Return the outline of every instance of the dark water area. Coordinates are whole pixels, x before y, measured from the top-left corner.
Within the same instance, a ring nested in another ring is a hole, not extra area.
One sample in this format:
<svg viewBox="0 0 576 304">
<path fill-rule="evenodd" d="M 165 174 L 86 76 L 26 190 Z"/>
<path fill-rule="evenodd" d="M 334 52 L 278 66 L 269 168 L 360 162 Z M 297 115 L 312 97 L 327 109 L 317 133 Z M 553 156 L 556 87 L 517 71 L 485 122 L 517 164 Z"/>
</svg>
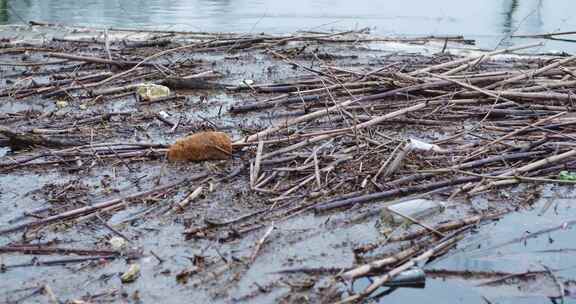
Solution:
<svg viewBox="0 0 576 304">
<path fill-rule="evenodd" d="M 428 277 L 425 291 L 406 289 L 399 289 L 383 299 L 381 303 L 425 303 L 432 299 L 438 303 L 519 303 L 526 304 L 549 303 L 561 303 L 557 300 L 550 299 L 558 293 L 558 285 L 563 284 L 564 303 L 576 303 L 576 265 L 574 241 L 574 229 L 569 223 L 575 219 L 574 191 L 564 187 L 550 186 L 545 188 L 543 197 L 529 209 L 512 214 L 498 221 L 485 226 L 461 243 L 453 253 L 427 265 Z M 533 277 L 521 275 L 514 279 L 500 281 L 500 277 L 489 277 L 498 272 L 513 274 L 524 274 L 528 272 L 542 272 L 542 275 Z M 494 284 L 485 284 L 491 280 Z M 443 273 L 447 269 L 449 274 Z"/>
<path fill-rule="evenodd" d="M 576 20 L 572 13 L 576 10 L 576 0 L 496 0 L 474 1 L 445 0 L 437 1 L 406 0 L 402 1 L 382 1 L 360 0 L 355 1 L 333 0 L 315 0 L 273 1 L 251 0 L 232 1 L 228 0 L 161 0 L 139 1 L 106 0 L 94 1 L 58 0 L 0 0 L 0 24 L 23 23 L 32 20 L 68 24 L 76 24 L 111 27 L 121 27 L 199 31 L 215 31 L 253 33 L 258 32 L 283 33 L 301 30 L 323 31 L 355 29 L 369 27 L 377 34 L 393 36 L 460 35 L 477 40 L 480 47 L 491 48 L 518 43 L 520 39 L 509 40 L 510 36 L 516 34 L 536 34 L 576 30 Z M 549 40 L 544 49 L 548 51 L 575 51 L 575 43 Z M 569 35 L 560 38 L 570 39 Z"/>
</svg>

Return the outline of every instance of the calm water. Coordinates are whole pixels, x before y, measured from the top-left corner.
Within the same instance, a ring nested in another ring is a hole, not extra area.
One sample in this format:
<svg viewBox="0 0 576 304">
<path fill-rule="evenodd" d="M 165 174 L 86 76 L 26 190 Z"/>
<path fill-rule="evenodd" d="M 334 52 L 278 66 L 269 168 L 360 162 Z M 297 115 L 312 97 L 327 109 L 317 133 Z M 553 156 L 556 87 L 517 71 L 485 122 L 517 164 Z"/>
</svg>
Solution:
<svg viewBox="0 0 576 304">
<path fill-rule="evenodd" d="M 576 8 L 576 0 L 486 0 L 478 1 L 444 0 L 429 1 L 423 0 L 384 1 L 366 0 L 294 0 L 290 1 L 270 0 L 140 0 L 129 1 L 113 0 L 0 0 L 0 23 L 22 23 L 29 20 L 75 24 L 123 27 L 137 27 L 201 31 L 274 32 L 291 32 L 297 30 L 326 30 L 371 27 L 379 34 L 409 36 L 424 35 L 462 34 L 469 38 L 477 39 L 482 47 L 493 48 L 502 43 L 510 44 L 505 38 L 512 33 L 527 34 L 576 30 L 576 17 L 572 16 Z M 575 43 L 549 42 L 546 49 L 576 51 Z"/>
</svg>

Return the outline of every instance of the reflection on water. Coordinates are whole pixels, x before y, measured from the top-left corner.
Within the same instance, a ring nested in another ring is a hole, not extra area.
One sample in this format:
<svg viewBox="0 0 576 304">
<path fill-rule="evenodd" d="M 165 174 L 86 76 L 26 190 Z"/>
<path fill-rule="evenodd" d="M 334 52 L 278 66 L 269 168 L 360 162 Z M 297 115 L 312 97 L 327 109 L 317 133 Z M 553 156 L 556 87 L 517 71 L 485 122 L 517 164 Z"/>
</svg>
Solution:
<svg viewBox="0 0 576 304">
<path fill-rule="evenodd" d="M 0 0 L 0 23 L 20 23 L 31 20 L 61 23 L 124 27 L 152 27 L 156 29 L 170 29 L 200 31 L 272 32 L 290 32 L 298 30 L 323 30 L 371 27 L 381 34 L 392 35 L 425 35 L 460 34 L 477 39 L 486 47 L 510 44 L 509 36 L 514 33 L 523 34 L 575 30 L 576 23 L 571 14 L 576 8 L 576 0 L 492 0 L 472 1 L 450 0 L 427 1 L 417 0 L 389 1 L 357 0 L 353 1 L 339 0 L 303 0 L 281 1 L 247 0 L 136 0 L 132 1 L 110 0 L 88 1 L 66 0 Z"/>
<path fill-rule="evenodd" d="M 523 33 L 543 33 L 544 25 L 542 13 L 543 9 L 543 0 L 539 0 L 535 2 L 531 10 L 527 14 L 523 16 L 519 14 L 520 5 L 520 1 L 516 0 L 507 0 L 503 2 L 503 17 L 501 29 L 502 35 L 501 45 L 509 46 L 511 43 L 510 36 L 515 34 L 518 30 L 523 29 Z"/>
<path fill-rule="evenodd" d="M 9 21 L 8 14 L 8 8 L 6 0 L 0 0 L 0 23 L 6 23 Z"/>
<path fill-rule="evenodd" d="M 502 27 L 502 31 L 504 35 L 503 39 L 506 39 L 512 34 L 513 30 L 514 20 L 513 20 L 516 10 L 517 12 L 518 6 L 518 0 L 509 0 L 504 2 L 503 16 L 504 16 Z"/>
</svg>

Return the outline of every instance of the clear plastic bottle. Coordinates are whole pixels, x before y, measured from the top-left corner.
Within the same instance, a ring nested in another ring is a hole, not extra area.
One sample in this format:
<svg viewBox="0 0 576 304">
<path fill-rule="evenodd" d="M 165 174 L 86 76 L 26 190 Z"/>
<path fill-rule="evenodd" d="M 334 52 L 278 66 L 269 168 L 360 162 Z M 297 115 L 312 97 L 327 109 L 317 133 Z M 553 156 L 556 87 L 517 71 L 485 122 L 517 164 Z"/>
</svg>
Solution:
<svg viewBox="0 0 576 304">
<path fill-rule="evenodd" d="M 406 218 L 398 214 L 401 214 L 416 219 L 421 219 L 442 212 L 445 208 L 444 202 L 422 199 L 413 199 L 389 206 L 383 210 L 382 219 L 389 224 L 400 224 L 408 220 Z"/>
</svg>

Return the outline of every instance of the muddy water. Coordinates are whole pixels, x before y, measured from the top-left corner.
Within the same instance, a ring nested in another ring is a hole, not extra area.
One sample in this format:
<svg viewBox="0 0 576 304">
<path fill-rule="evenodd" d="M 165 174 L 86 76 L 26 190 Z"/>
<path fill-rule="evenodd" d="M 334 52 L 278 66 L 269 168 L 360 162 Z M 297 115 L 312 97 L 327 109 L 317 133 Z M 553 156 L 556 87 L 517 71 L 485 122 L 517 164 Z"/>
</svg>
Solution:
<svg viewBox="0 0 576 304">
<path fill-rule="evenodd" d="M 386 1 L 359 0 L 355 1 L 335 0 L 304 0 L 282 1 L 244 0 L 239 1 L 221 0 L 166 0 L 132 1 L 108 0 L 94 1 L 56 0 L 0 0 L 0 23 L 20 23 L 31 20 L 72 24 L 83 24 L 122 27 L 138 27 L 201 31 L 270 32 L 292 32 L 298 30 L 337 30 L 370 27 L 380 34 L 406 36 L 459 34 L 478 40 L 480 46 L 488 49 L 520 41 L 507 39 L 512 34 L 532 34 L 576 30 L 576 18 L 572 15 L 576 8 L 576 2 L 572 0 L 500 0 L 466 1 L 453 0 L 425 1 L 420 0 Z M 575 43 L 552 41 L 547 41 L 546 50 L 576 51 Z"/>
</svg>

